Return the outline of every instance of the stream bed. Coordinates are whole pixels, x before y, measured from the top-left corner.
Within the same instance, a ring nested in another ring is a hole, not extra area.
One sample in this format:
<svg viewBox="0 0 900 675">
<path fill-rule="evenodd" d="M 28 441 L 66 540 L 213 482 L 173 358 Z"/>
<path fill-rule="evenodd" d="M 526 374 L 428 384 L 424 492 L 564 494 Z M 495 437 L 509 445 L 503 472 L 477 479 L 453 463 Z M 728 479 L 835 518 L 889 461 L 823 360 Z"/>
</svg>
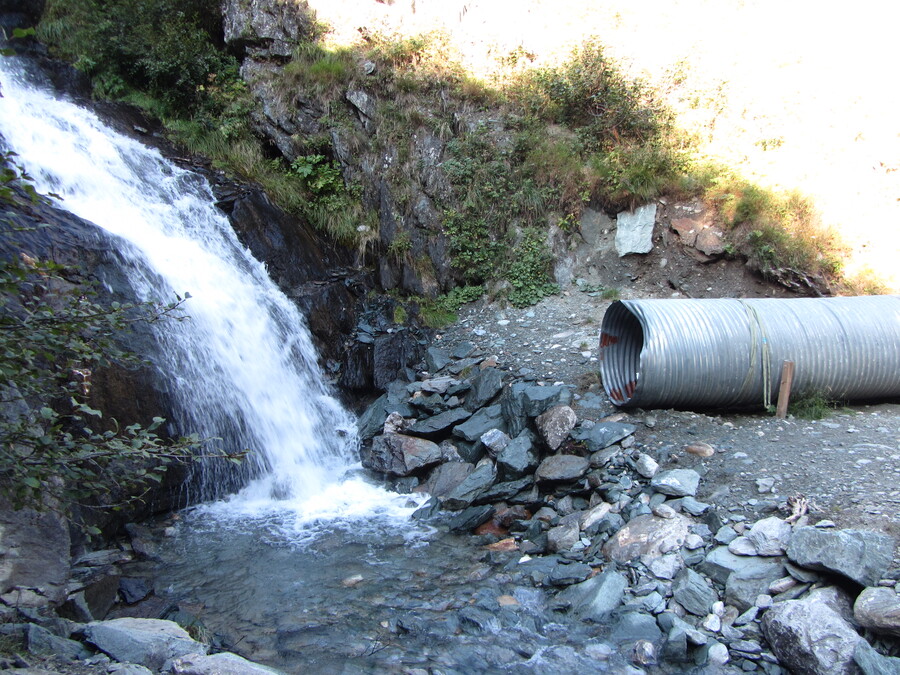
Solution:
<svg viewBox="0 0 900 675">
<path fill-rule="evenodd" d="M 285 512 L 239 519 L 225 518 L 208 507 L 184 511 L 154 530 L 159 562 L 142 570 L 154 576 L 156 591 L 196 617 L 216 645 L 290 673 L 487 673 L 626 672 L 631 666 L 610 660 L 613 649 L 600 639 L 604 627 L 570 620 L 551 609 L 550 594 L 535 582 L 544 576 L 553 557 L 527 560 L 517 551 L 490 551 L 479 537 L 450 535 L 444 530 L 393 515 L 331 520 L 296 530 L 296 514 Z"/>
</svg>

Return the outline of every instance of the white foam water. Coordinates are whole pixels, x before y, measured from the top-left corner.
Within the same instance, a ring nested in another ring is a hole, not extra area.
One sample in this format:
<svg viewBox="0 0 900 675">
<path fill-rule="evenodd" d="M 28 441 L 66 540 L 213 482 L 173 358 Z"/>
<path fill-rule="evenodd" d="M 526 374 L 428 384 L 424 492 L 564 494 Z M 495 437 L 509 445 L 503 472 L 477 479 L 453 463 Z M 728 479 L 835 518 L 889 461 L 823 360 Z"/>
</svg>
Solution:
<svg viewBox="0 0 900 675">
<path fill-rule="evenodd" d="M 302 315 L 269 278 L 265 269 L 238 240 L 226 217 L 217 209 L 211 189 L 203 177 L 174 165 L 156 151 L 107 127 L 91 112 L 33 82 L 16 59 L 0 59 L 0 133 L 7 148 L 16 152 L 40 192 L 60 195 L 60 206 L 125 240 L 120 252 L 135 292 L 144 300 L 173 300 L 176 294 L 191 294 L 184 306 L 189 320 L 162 322 L 156 333 L 161 349 L 155 361 L 178 408 L 177 431 L 218 439 L 229 451 L 249 449 L 242 489 L 223 500 L 221 483 L 229 476 L 214 471 L 206 478 L 205 496 L 220 499 L 208 509 L 224 517 L 269 519 L 273 513 L 291 514 L 297 528 L 323 520 L 363 518 L 377 512 L 390 519 L 409 515 L 409 499 L 383 491 L 349 471 L 358 458 L 355 420 L 331 395 L 317 364 L 317 357 Z"/>
</svg>

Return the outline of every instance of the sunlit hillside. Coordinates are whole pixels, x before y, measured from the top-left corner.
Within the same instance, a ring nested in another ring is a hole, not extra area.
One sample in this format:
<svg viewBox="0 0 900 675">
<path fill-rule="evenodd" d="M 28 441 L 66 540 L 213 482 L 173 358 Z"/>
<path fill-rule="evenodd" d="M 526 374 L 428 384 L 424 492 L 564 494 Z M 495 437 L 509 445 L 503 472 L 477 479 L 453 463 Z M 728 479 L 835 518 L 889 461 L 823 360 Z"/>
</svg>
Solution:
<svg viewBox="0 0 900 675">
<path fill-rule="evenodd" d="M 561 59 L 588 36 L 597 36 L 628 70 L 656 85 L 679 113 L 683 126 L 700 134 L 705 154 L 722 159 L 765 186 L 799 189 L 815 198 L 825 223 L 836 226 L 852 250 L 846 270 L 851 274 L 871 267 L 894 291 L 900 291 L 900 134 L 900 89 L 893 84 L 899 59 L 894 32 L 898 12 L 886 4 L 867 1 L 840 6 L 806 0 L 398 0 L 392 3 L 373 0 L 309 0 L 319 18 L 335 28 L 327 39 L 344 44 L 360 40 L 360 29 L 409 35 L 438 30 L 447 32 L 469 70 L 485 79 L 494 79 L 515 53 L 519 64 L 546 64 Z"/>
</svg>

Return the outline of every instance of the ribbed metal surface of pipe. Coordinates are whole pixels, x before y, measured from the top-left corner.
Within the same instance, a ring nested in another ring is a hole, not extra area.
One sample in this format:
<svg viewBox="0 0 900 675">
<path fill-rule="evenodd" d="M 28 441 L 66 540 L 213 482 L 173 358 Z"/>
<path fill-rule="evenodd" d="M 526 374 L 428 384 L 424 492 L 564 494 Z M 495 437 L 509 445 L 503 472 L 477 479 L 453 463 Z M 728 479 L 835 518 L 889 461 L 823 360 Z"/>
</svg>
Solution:
<svg viewBox="0 0 900 675">
<path fill-rule="evenodd" d="M 775 404 L 784 360 L 796 363 L 792 393 L 821 392 L 841 400 L 870 399 L 900 396 L 900 296 L 865 296 L 857 297 L 786 299 L 714 299 L 626 300 L 613 303 L 604 315 L 600 339 L 600 373 L 609 399 L 618 406 L 663 407 L 745 407 Z"/>
</svg>

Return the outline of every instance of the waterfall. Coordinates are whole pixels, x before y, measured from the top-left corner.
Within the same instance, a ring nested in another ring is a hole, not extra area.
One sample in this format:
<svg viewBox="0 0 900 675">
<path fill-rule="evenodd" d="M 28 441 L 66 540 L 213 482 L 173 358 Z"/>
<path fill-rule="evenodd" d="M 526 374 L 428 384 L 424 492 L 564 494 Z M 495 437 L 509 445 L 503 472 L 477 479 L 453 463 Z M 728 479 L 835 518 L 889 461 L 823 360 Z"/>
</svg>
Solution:
<svg viewBox="0 0 900 675">
<path fill-rule="evenodd" d="M 236 501 L 264 503 L 306 500 L 332 488 L 356 459 L 357 440 L 354 420 L 328 392 L 303 316 L 269 278 L 265 269 L 238 240 L 225 216 L 215 206 L 211 189 L 203 177 L 174 165 L 155 151 L 106 127 L 93 113 L 59 97 L 27 76 L 17 58 L 0 60 L 0 135 L 35 181 L 36 190 L 61 196 L 60 206 L 127 241 L 120 251 L 133 289 L 141 299 L 169 301 L 190 294 L 184 307 L 188 320 L 160 322 L 157 338 L 163 349 L 155 363 L 177 408 L 176 431 L 218 439 L 229 450 L 251 450 L 245 464 L 244 486 Z M 205 499 L 222 492 L 221 483 L 208 485 Z"/>
</svg>

